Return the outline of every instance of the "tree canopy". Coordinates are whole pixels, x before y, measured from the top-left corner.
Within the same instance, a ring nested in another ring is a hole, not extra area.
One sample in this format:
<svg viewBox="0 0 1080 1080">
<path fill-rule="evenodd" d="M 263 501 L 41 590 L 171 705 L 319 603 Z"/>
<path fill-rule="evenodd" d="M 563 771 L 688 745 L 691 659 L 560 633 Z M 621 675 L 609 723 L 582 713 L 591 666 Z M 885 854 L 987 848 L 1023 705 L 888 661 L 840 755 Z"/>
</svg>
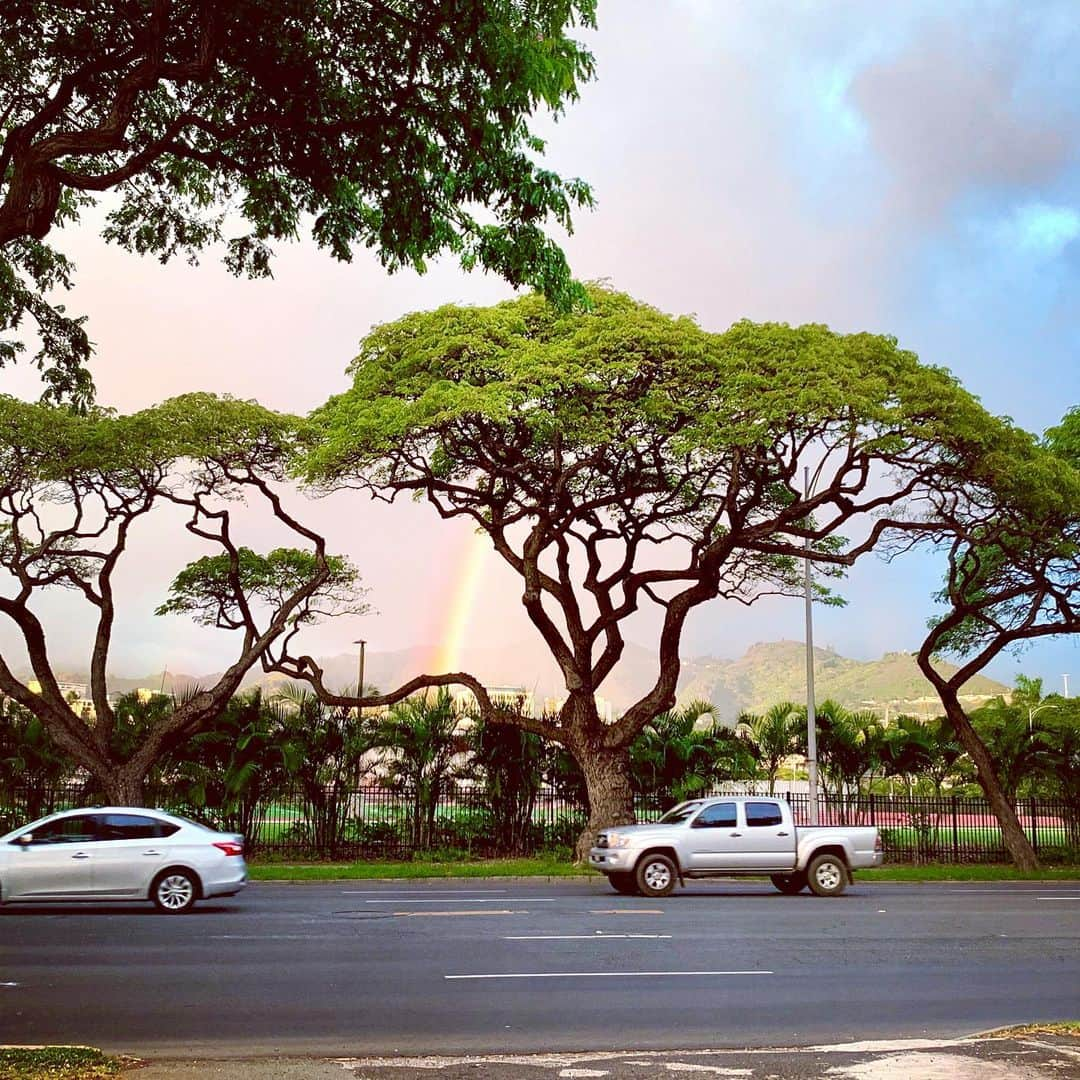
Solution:
<svg viewBox="0 0 1080 1080">
<path fill-rule="evenodd" d="M 594 22 L 595 0 L 114 0 L 93 4 L 8 0 L 0 17 L 0 336 L 30 319 L 42 339 L 38 360 L 50 393 L 87 399 L 92 387 L 84 365 L 91 348 L 81 318 L 73 318 L 48 295 L 71 284 L 74 266 L 45 240 L 54 226 L 73 222 L 100 193 L 113 190 L 103 235 L 128 250 L 165 260 L 223 243 L 225 263 L 233 273 L 260 276 L 270 273 L 271 244 L 307 232 L 336 258 L 348 260 L 355 245 L 372 247 L 387 268 L 423 265 L 444 250 L 519 284 L 530 283 L 565 305 L 576 295 L 562 252 L 543 230 L 551 220 L 569 229 L 571 209 L 592 202 L 586 183 L 561 178 L 538 163 L 544 144 L 530 132 L 529 117 L 540 108 L 558 114 L 593 72 L 592 56 L 569 33 Z M 21 347 L 15 339 L 0 337 L 0 365 L 11 360 Z"/>
<path fill-rule="evenodd" d="M 316 438 L 304 468 L 308 480 L 329 486 L 355 486 L 386 500 L 405 493 L 427 498 L 444 518 L 465 517 L 489 535 L 498 554 L 521 576 L 525 609 L 562 670 L 569 699 L 559 718 L 520 722 L 573 748 L 587 773 L 625 774 L 625 750 L 643 725 L 675 704 L 681 634 L 690 611 L 717 596 L 749 603 L 766 594 L 801 591 L 800 559 L 806 554 L 820 566 L 818 598 L 834 599 L 821 576 L 835 575 L 889 535 L 932 532 L 930 492 L 948 492 L 994 472 L 1003 447 L 1030 445 L 1030 438 L 990 415 L 943 369 L 925 366 L 888 336 L 834 333 L 824 326 L 738 323 L 723 333 L 707 333 L 690 318 L 673 318 L 617 292 L 594 286 L 589 312 L 560 312 L 537 294 L 485 309 L 450 307 L 406 317 L 371 333 L 350 369 L 354 384 L 315 413 Z M 599 722 L 592 697 L 621 658 L 624 620 L 645 607 L 660 615 L 654 683 L 610 727 Z M 629 814 L 628 786 L 604 813 Z M 803 469 L 817 472 L 812 494 L 804 490 Z M 289 672 L 302 677 L 306 657 Z"/>
<path fill-rule="evenodd" d="M 326 551 L 325 541 L 288 513 L 276 488 L 302 437 L 303 422 L 245 402 L 194 393 L 124 417 L 96 409 L 79 416 L 67 408 L 0 397 L 0 615 L 18 632 L 31 675 L 20 674 L 22 660 L 6 650 L 0 657 L 0 691 L 37 716 L 57 745 L 92 773 L 99 787 L 116 800 L 137 799 L 147 770 L 164 753 L 204 727 L 220 713 L 246 673 L 275 642 L 318 615 L 363 609 L 355 569 Z M 108 696 L 107 671 L 116 618 L 115 575 L 141 518 L 166 505 L 183 510 L 186 530 L 214 551 L 180 572 L 160 613 L 190 612 L 205 623 L 239 632 L 239 643 L 232 662 L 213 687 L 199 689 L 136 732 L 124 731 L 126 720 Z M 89 661 L 93 718 L 77 713 L 62 694 L 38 602 L 44 592 L 59 588 L 84 601 L 94 626 Z M 234 503 L 245 498 L 263 503 L 283 530 L 303 546 L 260 554 L 235 542 Z"/>
</svg>

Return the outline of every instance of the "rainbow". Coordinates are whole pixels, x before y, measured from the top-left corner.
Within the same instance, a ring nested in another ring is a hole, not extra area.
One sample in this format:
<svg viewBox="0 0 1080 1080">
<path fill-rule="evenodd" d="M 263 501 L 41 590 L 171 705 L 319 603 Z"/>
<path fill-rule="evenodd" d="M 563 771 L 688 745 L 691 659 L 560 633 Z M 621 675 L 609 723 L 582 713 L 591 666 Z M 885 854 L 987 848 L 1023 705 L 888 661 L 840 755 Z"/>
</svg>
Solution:
<svg viewBox="0 0 1080 1080">
<path fill-rule="evenodd" d="M 467 541 L 462 568 L 457 580 L 443 629 L 438 638 L 438 644 L 434 658 L 434 672 L 441 673 L 459 670 L 463 645 L 476 604 L 481 576 L 488 553 L 488 538 L 485 533 L 478 531 L 471 534 Z"/>
</svg>

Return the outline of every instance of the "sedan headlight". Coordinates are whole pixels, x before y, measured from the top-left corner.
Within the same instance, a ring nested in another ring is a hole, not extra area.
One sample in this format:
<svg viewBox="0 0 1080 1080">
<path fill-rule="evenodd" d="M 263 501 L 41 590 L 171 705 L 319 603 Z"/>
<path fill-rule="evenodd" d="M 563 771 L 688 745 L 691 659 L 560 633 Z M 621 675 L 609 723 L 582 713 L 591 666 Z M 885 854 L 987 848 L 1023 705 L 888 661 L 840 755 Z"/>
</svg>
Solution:
<svg viewBox="0 0 1080 1080">
<path fill-rule="evenodd" d="M 607 846 L 610 848 L 624 848 L 629 846 L 631 838 L 626 835 L 615 833 L 607 833 Z"/>
</svg>

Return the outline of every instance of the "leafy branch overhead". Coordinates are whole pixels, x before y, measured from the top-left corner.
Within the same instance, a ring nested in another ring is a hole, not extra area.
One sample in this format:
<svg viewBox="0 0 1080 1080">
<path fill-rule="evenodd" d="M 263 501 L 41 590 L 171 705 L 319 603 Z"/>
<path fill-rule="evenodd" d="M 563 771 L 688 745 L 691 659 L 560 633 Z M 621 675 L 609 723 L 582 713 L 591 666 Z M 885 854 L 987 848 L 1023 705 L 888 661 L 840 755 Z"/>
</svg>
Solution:
<svg viewBox="0 0 1080 1080">
<path fill-rule="evenodd" d="M 267 276 L 274 243 L 307 232 L 335 257 L 347 261 L 357 244 L 372 248 L 387 268 L 415 267 L 444 251 L 520 284 L 533 284 L 562 306 L 579 297 L 561 251 L 544 231 L 551 222 L 568 229 L 573 208 L 592 205 L 589 186 L 541 167 L 543 143 L 530 132 L 529 117 L 539 109 L 558 114 L 593 74 L 593 57 L 571 34 L 594 23 L 595 0 L 113 0 L 91 5 L 8 0 L 0 17 L 0 336 L 29 320 L 42 338 L 38 359 L 51 393 L 87 400 L 91 389 L 84 365 L 91 350 L 82 319 L 70 316 L 50 295 L 72 284 L 74 267 L 45 240 L 55 226 L 75 221 L 101 192 L 113 191 L 103 235 L 134 253 L 194 259 L 211 245 L 223 244 L 225 264 L 235 274 Z M 21 346 L 10 336 L 0 339 L 0 363 L 11 361 Z"/>
</svg>

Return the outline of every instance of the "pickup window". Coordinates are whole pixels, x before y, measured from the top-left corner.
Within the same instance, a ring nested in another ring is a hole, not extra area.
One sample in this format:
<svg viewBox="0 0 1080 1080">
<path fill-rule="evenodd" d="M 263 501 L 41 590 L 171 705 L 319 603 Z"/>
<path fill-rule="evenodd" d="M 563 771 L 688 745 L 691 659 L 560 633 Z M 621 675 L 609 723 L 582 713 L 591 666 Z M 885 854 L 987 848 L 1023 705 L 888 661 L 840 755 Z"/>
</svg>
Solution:
<svg viewBox="0 0 1080 1080">
<path fill-rule="evenodd" d="M 658 820 L 657 824 L 680 824 L 684 822 L 694 814 L 701 805 L 700 801 L 691 801 L 679 804 L 668 811 Z"/>
<path fill-rule="evenodd" d="M 745 805 L 746 823 L 748 827 L 776 826 L 783 824 L 783 817 L 779 804 L 772 802 L 747 802 Z"/>
<path fill-rule="evenodd" d="M 737 808 L 735 802 L 724 802 L 707 806 L 693 822 L 692 828 L 734 828 L 737 824 Z"/>
</svg>

